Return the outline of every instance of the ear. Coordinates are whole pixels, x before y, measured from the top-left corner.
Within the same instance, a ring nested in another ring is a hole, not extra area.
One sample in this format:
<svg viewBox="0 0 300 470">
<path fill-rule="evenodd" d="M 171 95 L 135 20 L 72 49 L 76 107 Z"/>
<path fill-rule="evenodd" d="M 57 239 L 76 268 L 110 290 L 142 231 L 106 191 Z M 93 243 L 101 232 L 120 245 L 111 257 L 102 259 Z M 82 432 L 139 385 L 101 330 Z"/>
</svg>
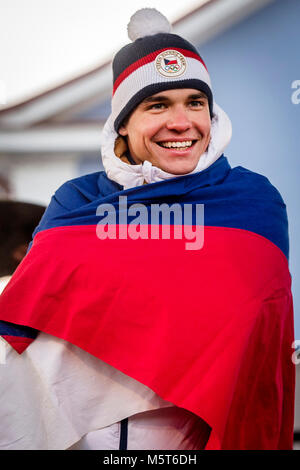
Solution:
<svg viewBox="0 0 300 470">
<path fill-rule="evenodd" d="M 127 128 L 126 125 L 122 124 L 124 125 L 121 125 L 118 131 L 119 134 L 123 136 L 127 136 L 128 134 Z"/>
</svg>

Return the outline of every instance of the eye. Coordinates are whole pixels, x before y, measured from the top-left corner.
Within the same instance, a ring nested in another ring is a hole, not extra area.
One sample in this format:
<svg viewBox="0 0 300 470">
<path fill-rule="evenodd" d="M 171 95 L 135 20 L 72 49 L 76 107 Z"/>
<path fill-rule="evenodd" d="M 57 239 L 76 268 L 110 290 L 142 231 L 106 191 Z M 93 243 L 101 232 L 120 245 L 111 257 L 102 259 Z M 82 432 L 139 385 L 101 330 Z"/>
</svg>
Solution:
<svg viewBox="0 0 300 470">
<path fill-rule="evenodd" d="M 193 107 L 201 107 L 205 106 L 205 102 L 203 101 L 198 100 L 194 100 L 190 102 L 190 105 Z"/>
<path fill-rule="evenodd" d="M 151 109 L 155 110 L 159 110 L 163 109 L 166 105 L 163 103 L 154 103 L 156 104 L 152 104 L 151 107 L 150 105 L 148 109 L 153 110 Z"/>
</svg>

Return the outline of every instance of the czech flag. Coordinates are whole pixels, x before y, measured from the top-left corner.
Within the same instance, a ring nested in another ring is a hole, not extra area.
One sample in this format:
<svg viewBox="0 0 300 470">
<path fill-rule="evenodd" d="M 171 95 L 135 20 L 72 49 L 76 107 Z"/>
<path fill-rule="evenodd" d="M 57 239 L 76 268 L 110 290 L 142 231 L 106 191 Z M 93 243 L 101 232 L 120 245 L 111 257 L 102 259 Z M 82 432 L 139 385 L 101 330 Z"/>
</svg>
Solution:
<svg viewBox="0 0 300 470">
<path fill-rule="evenodd" d="M 175 64 L 176 65 L 178 64 L 177 59 L 172 60 L 164 59 L 165 63 L 165 65 L 171 65 Z"/>
<path fill-rule="evenodd" d="M 231 168 L 226 158 L 222 156 L 204 171 L 126 190 L 108 178 L 104 172 L 98 172 L 67 182 L 58 189 L 34 234 L 32 246 L 0 297 L 1 334 L 20 354 L 33 341 L 39 331 L 61 338 L 81 348 L 150 388 L 164 399 L 192 412 L 206 421 L 212 429 L 206 449 L 293 449 L 295 369 L 292 359 L 292 344 L 294 340 L 293 306 L 288 258 L 288 230 L 286 208 L 281 196 L 267 178 L 241 167 Z M 170 221 L 164 219 L 169 209 Z"/>
</svg>

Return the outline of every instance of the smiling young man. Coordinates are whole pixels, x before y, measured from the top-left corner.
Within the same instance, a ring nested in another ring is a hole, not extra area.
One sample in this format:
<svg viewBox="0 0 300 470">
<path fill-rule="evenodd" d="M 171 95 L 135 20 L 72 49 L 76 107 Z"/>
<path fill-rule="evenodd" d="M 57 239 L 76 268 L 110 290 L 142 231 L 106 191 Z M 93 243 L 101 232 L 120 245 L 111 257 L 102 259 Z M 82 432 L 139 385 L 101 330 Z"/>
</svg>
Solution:
<svg viewBox="0 0 300 470">
<path fill-rule="evenodd" d="M 114 56 L 112 110 L 102 132 L 101 153 L 105 170 L 68 181 L 56 191 L 33 237 L 32 246 L 0 298 L 0 333 L 7 343 L 6 366 L 0 368 L 0 449 L 150 450 L 249 449 L 292 449 L 293 439 L 294 395 L 294 365 L 291 359 L 293 336 L 293 312 L 288 258 L 289 252 L 286 208 L 279 193 L 265 177 L 241 167 L 231 168 L 223 152 L 231 138 L 231 123 L 225 112 L 214 102 L 209 75 L 205 63 L 194 46 L 180 36 L 171 34 L 168 21 L 154 9 L 142 9 L 132 16 L 128 29 L 131 41 Z M 198 204 L 204 206 L 204 223 L 192 216 L 175 223 L 176 229 L 203 226 L 205 237 L 198 249 L 188 250 L 185 242 L 191 232 L 183 230 L 183 237 L 142 237 L 146 230 L 134 231 L 135 237 L 124 236 L 134 226 L 144 224 L 152 236 L 153 225 L 164 228 L 164 221 L 152 220 L 152 208 L 171 209 L 190 215 Z M 118 236 L 98 238 L 99 208 L 114 216 L 110 225 L 119 229 Z M 149 216 L 139 224 L 138 211 Z M 126 207 L 119 202 L 126 199 Z"/>
</svg>

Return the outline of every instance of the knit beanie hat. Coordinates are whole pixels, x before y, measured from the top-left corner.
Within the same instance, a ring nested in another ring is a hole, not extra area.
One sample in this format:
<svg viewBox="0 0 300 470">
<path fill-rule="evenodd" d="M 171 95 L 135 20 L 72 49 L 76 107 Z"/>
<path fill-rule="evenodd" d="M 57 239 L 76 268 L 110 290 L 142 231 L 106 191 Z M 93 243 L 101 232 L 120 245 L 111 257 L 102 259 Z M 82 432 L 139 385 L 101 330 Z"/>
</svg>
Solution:
<svg viewBox="0 0 300 470">
<path fill-rule="evenodd" d="M 208 99 L 211 118 L 213 114 L 213 98 L 210 79 L 205 63 L 194 46 L 188 41 L 177 35 L 170 33 L 171 27 L 170 23 L 160 12 L 152 8 L 145 8 L 138 11 L 132 16 L 128 25 L 128 36 L 133 42 L 123 47 L 115 56 L 113 60 L 113 81 L 112 116 L 114 127 L 117 133 L 121 124 L 134 108 L 146 98 L 164 90 L 182 88 L 193 88 L 204 92 Z"/>
</svg>

